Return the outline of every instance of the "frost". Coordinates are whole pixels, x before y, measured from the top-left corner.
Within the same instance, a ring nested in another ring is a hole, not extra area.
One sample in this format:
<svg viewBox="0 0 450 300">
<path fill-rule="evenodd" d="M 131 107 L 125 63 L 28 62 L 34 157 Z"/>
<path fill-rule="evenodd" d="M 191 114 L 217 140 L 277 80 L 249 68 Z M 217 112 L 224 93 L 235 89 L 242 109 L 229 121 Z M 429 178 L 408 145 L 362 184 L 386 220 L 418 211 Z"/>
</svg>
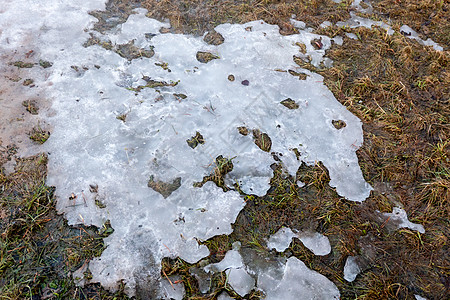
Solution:
<svg viewBox="0 0 450 300">
<path fill-rule="evenodd" d="M 346 261 L 344 268 L 344 279 L 349 282 L 350 282 L 354 281 L 357 276 L 360 272 L 361 271 L 360 268 L 357 263 L 357 258 L 353 256 L 349 256 Z"/>
<path fill-rule="evenodd" d="M 420 224 L 413 223 L 409 221 L 407 215 L 406 211 L 399 207 L 394 207 L 392 213 L 384 213 L 382 214 L 387 221 L 388 222 L 395 225 L 398 228 L 407 228 L 418 231 L 419 232 L 423 234 L 425 231 L 424 227 Z"/>
<path fill-rule="evenodd" d="M 315 232 L 304 231 L 295 233 L 289 228 L 283 227 L 281 229 L 271 236 L 270 235 L 267 245 L 269 249 L 275 248 L 278 252 L 282 252 L 288 248 L 292 240 L 292 238 L 297 237 L 304 245 L 306 247 L 316 255 L 328 255 L 331 251 L 331 246 L 329 241 L 327 237 L 319 233 Z"/>
<path fill-rule="evenodd" d="M 178 34 L 161 34 L 159 29 L 170 25 L 144 17 L 146 11 L 139 9 L 123 24 L 103 34 L 91 30 L 95 19 L 87 11 L 104 8 L 104 0 L 91 1 L 71 0 L 31 1 L 7 1 L 2 8 L 0 43 L 2 52 L 16 50 L 23 44 L 31 45 L 47 60 L 53 62 L 47 78 L 34 82 L 46 87 L 47 97 L 52 99 L 52 113 L 44 119 L 55 128 L 44 147 L 49 153 L 48 184 L 56 186 L 57 208 L 67 218 L 69 223 L 101 226 L 109 220 L 114 231 L 105 241 L 106 248 L 101 257 L 92 260 L 89 265 L 94 282 L 101 282 L 104 287 L 114 290 L 118 282 L 124 278 L 128 294 L 133 295 L 137 289 L 149 289 L 148 294 L 161 295 L 160 263 L 163 257 L 180 257 L 193 264 L 210 253 L 207 247 L 198 243 L 216 235 L 232 233 L 231 225 L 246 203 L 237 191 L 208 182 L 199 187 L 198 182 L 222 169 L 220 157 L 232 161 L 233 169 L 223 174 L 225 185 L 236 181 L 245 192 L 262 195 L 268 190 L 274 151 L 289 174 L 294 175 L 302 162 L 310 164 L 320 160 L 329 169 L 331 187 L 335 187 L 338 194 L 352 201 L 365 201 L 372 189 L 363 179 L 356 154 L 363 141 L 361 122 L 334 98 L 333 94 L 325 87 L 321 76 L 301 68 L 293 62 L 293 57 L 310 62 L 315 65 L 332 63 L 323 58 L 333 39 L 302 30 L 297 35 L 281 36 L 278 27 L 259 21 L 242 24 L 221 24 L 216 29 L 226 41 L 218 46 L 206 44 L 202 38 Z M 97 45 L 83 46 L 93 36 L 116 47 L 132 43 L 136 49 L 152 49 L 154 55 L 150 58 L 137 56 L 130 60 Z M 304 278 L 293 270 L 299 263 L 290 258 L 280 290 L 291 279 Z M 256 141 L 254 136 L 240 134 L 238 126 L 266 136 L 271 140 Z M 205 63 L 197 61 L 198 52 L 207 52 L 219 58 Z M 197 131 L 204 141 L 192 149 L 186 141 L 196 136 Z M 279 103 L 290 98 L 299 106 L 293 110 Z M 343 120 L 348 126 L 337 130 L 331 120 Z M 322 48 L 316 50 L 310 42 L 321 38 Z M 304 81 L 292 75 L 289 70 L 307 75 Z M 232 277 L 248 279 L 241 271 L 233 271 Z M 236 287 L 243 294 L 248 285 Z M 297 158 L 293 148 L 298 148 L 302 155 Z M 230 268 L 230 263 L 219 268 Z"/>
</svg>

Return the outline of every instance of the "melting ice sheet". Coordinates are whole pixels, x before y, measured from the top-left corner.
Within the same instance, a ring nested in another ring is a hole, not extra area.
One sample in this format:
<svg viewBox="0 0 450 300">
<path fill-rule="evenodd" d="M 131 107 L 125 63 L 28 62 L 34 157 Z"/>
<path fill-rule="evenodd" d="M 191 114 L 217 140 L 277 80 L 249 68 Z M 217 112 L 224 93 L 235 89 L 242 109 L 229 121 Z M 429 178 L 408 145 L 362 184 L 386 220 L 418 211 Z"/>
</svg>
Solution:
<svg viewBox="0 0 450 300">
<path fill-rule="evenodd" d="M 210 181 L 200 188 L 192 186 L 213 171 L 215 158 L 220 155 L 233 159 L 234 170 L 227 175 L 249 189 L 255 188 L 261 193 L 268 189 L 268 179 L 272 174 L 270 165 L 275 162 L 271 152 L 275 152 L 289 173 L 294 175 L 301 161 L 311 164 L 320 160 L 328 168 L 333 186 L 339 194 L 352 201 L 364 201 L 372 189 L 363 179 L 355 152 L 363 141 L 361 121 L 340 105 L 322 82 L 321 76 L 299 68 L 293 61 L 293 55 L 301 55 L 297 42 L 304 43 L 314 65 L 321 63 L 325 50 L 331 46 L 331 38 L 322 36 L 323 50 L 314 50 L 310 41 L 320 36 L 305 31 L 289 36 L 280 36 L 278 27 L 257 21 L 242 25 L 222 24 L 215 29 L 226 39 L 220 46 L 207 45 L 200 37 L 171 34 L 160 34 L 159 29 L 168 25 L 145 17 L 142 9 L 111 33 L 101 34 L 89 31 L 95 19 L 87 11 L 104 8 L 104 1 L 58 0 L 34 1 L 16 0 L 4 2 L 0 12 L 0 43 L 2 51 L 16 51 L 25 41 L 32 42 L 45 59 L 53 62 L 53 73 L 47 80 L 52 83 L 47 93 L 53 100 L 53 116 L 46 120 L 55 127 L 45 147 L 50 151 L 48 184 L 57 186 L 58 210 L 64 213 L 70 224 L 102 225 L 108 219 L 116 231 L 105 240 L 107 248 L 100 257 L 89 264 L 95 281 L 100 281 L 105 287 L 114 289 L 118 280 L 125 279 L 129 294 L 133 295 L 136 289 L 159 286 L 161 258 L 178 256 L 193 263 L 208 255 L 210 250 L 196 241 L 232 232 L 231 226 L 245 203 L 237 191 L 224 192 Z M 154 50 L 154 57 L 129 60 L 99 46 L 83 47 L 90 33 L 100 39 L 122 44 L 134 41 L 135 47 Z M 253 141 L 251 132 L 258 130 L 271 138 L 270 152 L 262 151 Z M 197 51 L 210 52 L 219 57 L 207 63 L 200 63 L 196 58 Z M 173 186 L 169 193 L 158 192 L 147 186 L 151 177 L 153 184 Z M 202 135 L 204 143 L 192 149 L 186 141 L 198 133 Z M 288 70 L 307 74 L 306 81 L 291 75 Z M 334 128 L 332 120 L 342 120 L 346 126 L 340 129 Z M 246 127 L 250 135 L 241 135 L 237 127 Z M 150 82 L 161 84 L 157 87 L 138 88 Z M 301 156 L 296 158 L 293 148 L 300 150 Z M 279 103 L 289 99 L 290 108 Z M 289 260 L 288 269 L 297 263 Z M 298 275 L 288 272 L 286 278 Z M 228 80 L 230 74 L 235 80 Z"/>
</svg>

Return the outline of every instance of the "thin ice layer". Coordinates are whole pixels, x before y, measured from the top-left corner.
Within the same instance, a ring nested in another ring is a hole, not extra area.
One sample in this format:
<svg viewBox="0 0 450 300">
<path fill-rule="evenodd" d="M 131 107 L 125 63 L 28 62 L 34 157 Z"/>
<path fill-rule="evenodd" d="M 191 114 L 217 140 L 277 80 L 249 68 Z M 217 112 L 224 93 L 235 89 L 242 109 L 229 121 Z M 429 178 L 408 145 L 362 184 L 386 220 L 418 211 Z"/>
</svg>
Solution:
<svg viewBox="0 0 450 300">
<path fill-rule="evenodd" d="M 418 231 L 419 232 L 423 234 L 425 231 L 423 225 L 410 222 L 408 219 L 407 214 L 405 210 L 399 207 L 394 207 L 392 213 L 384 213 L 382 214 L 390 224 L 394 224 L 398 228 L 407 228 Z"/>
</svg>

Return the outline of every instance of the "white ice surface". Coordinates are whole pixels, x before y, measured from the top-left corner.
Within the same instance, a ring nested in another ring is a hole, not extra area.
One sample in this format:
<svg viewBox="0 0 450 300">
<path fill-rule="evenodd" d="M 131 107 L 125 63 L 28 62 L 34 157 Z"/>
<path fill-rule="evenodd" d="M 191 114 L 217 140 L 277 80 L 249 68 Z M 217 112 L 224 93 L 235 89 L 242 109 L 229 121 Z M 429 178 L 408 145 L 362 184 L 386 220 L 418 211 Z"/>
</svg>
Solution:
<svg viewBox="0 0 450 300">
<path fill-rule="evenodd" d="M 356 257 L 352 256 L 349 256 L 346 261 L 344 268 L 344 279 L 349 282 L 350 282 L 354 281 L 357 276 L 360 272 L 361 271 L 360 268 L 357 263 Z"/>
<path fill-rule="evenodd" d="M 423 234 L 425 231 L 423 225 L 410 222 L 408 219 L 407 214 L 405 210 L 399 207 L 394 207 L 392 213 L 383 213 L 384 218 L 385 218 L 390 222 L 396 224 L 398 228 L 407 228 L 418 231 L 419 232 Z"/>
<path fill-rule="evenodd" d="M 274 234 L 270 236 L 267 245 L 269 249 L 275 248 L 279 252 L 285 251 L 289 246 L 292 240 L 292 238 L 296 237 L 310 250 L 316 255 L 328 255 L 331 251 L 331 246 L 328 238 L 325 236 L 317 232 L 304 231 L 300 232 L 294 232 L 289 228 L 283 227 Z"/>
<path fill-rule="evenodd" d="M 427 298 L 425 298 L 419 295 L 416 294 L 414 295 L 416 300 L 427 300 Z"/>
<path fill-rule="evenodd" d="M 258 277 L 258 288 L 261 288 L 266 294 L 266 300 L 276 300 L 280 299 L 287 300 L 310 299 L 325 299 L 323 300 L 339 299 L 340 295 L 339 291 L 335 285 L 328 279 L 324 276 L 317 272 L 309 269 L 302 261 L 294 257 L 288 259 L 284 268 L 284 274 L 281 280 L 278 278 L 268 277 L 264 278 L 264 275 Z"/>
<path fill-rule="evenodd" d="M 207 45 L 201 38 L 176 34 L 160 34 L 159 29 L 168 25 L 145 17 L 141 9 L 124 24 L 104 35 L 90 30 L 95 19 L 87 11 L 104 8 L 104 0 L 82 1 L 78 0 L 3 1 L 0 11 L 0 51 L 15 51 L 26 41 L 38 49 L 44 59 L 53 62 L 47 93 L 52 100 L 54 114 L 46 120 L 55 128 L 45 146 L 49 153 L 48 184 L 56 186 L 57 208 L 68 220 L 70 224 L 101 225 L 109 219 L 115 232 L 105 240 L 107 247 L 101 256 L 90 263 L 94 281 L 99 281 L 107 288 L 114 289 L 121 278 L 125 280 L 128 294 L 132 295 L 137 285 L 159 286 L 160 262 L 163 257 L 181 257 L 189 262 L 195 262 L 209 254 L 208 249 L 196 241 L 232 232 L 231 225 L 245 204 L 241 196 L 235 191 L 224 192 L 209 181 L 200 189 L 192 185 L 213 171 L 215 157 L 222 155 L 233 159 L 234 169 L 228 176 L 260 194 L 268 189 L 268 179 L 271 175 L 270 165 L 275 161 L 270 154 L 262 151 L 254 144 L 251 136 L 241 136 L 236 128 L 241 125 L 267 133 L 272 141 L 272 151 L 279 153 L 287 170 L 294 175 L 302 160 L 310 164 L 321 160 L 328 169 L 331 179 L 330 184 L 342 196 L 352 201 L 364 201 L 372 189 L 363 179 L 355 152 L 363 142 L 361 122 L 340 104 L 323 84 L 321 76 L 298 67 L 293 61 L 293 55 L 302 56 L 296 42 L 304 43 L 312 64 L 319 65 L 332 39 L 303 31 L 296 35 L 280 36 L 278 27 L 257 21 L 241 25 L 222 24 L 215 29 L 225 37 L 225 43 L 218 46 Z M 90 33 L 118 44 L 134 40 L 135 45 L 143 48 L 154 47 L 155 57 L 129 61 L 98 46 L 82 47 Z M 158 180 L 170 182 L 181 176 L 181 186 L 166 198 L 146 186 L 151 174 Z M 180 82 L 175 87 L 147 88 L 138 93 L 130 90 L 144 84 L 143 75 L 159 81 Z M 209 51 L 221 57 L 204 65 L 196 60 L 196 51 Z M 197 130 L 204 136 L 205 144 L 192 149 L 185 143 Z M 288 97 L 300 103 L 300 109 L 290 110 L 279 103 Z M 275 69 L 302 71 L 309 75 L 305 81 Z M 323 48 L 315 51 L 310 40 L 322 37 Z M 344 120 L 348 126 L 337 131 L 331 120 Z M 103 210 L 94 204 L 96 196 L 107 206 Z M 188 98 L 179 101 L 172 93 L 184 93 Z M 297 160 L 291 148 L 301 149 L 302 156 Z M 154 63 L 167 62 L 171 73 Z M 121 113 L 127 113 L 126 123 L 115 118 Z M 90 184 L 98 185 L 99 193 L 90 193 Z M 145 33 L 156 34 L 151 40 L 145 39 Z M 226 78 L 232 73 L 236 79 L 233 83 Z M 242 80 L 249 80 L 248 87 L 241 84 Z M 76 199 L 68 199 L 74 192 Z"/>
</svg>

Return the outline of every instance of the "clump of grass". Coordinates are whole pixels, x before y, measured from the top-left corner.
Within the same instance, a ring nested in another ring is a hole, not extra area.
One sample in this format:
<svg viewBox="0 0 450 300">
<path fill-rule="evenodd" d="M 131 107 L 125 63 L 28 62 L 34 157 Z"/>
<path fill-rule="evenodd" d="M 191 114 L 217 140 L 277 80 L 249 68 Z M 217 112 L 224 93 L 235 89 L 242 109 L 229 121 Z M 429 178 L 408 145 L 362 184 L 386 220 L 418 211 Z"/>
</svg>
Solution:
<svg viewBox="0 0 450 300">
<path fill-rule="evenodd" d="M 35 65 L 33 63 L 20 61 L 15 61 L 17 62 L 13 62 L 9 64 L 12 65 L 18 68 L 31 68 Z"/>
<path fill-rule="evenodd" d="M 36 101 L 34 100 L 26 100 L 22 102 L 22 106 L 24 106 L 28 112 L 32 114 L 33 115 L 37 115 L 39 111 L 39 108 Z"/>
<path fill-rule="evenodd" d="M 217 186 L 222 188 L 224 192 L 225 192 L 231 189 L 230 188 L 226 186 L 224 177 L 228 173 L 232 171 L 233 167 L 232 158 L 225 158 L 221 155 L 219 155 L 215 160 L 215 166 L 213 171 L 210 175 L 206 176 L 204 176 L 202 181 L 194 183 L 195 188 L 196 187 L 202 187 L 206 182 L 210 181 L 214 182 Z"/>
<path fill-rule="evenodd" d="M 37 143 L 42 144 L 46 142 L 50 136 L 50 132 L 45 130 L 38 125 L 37 126 L 33 128 L 29 134 L 29 138 Z"/>
</svg>

